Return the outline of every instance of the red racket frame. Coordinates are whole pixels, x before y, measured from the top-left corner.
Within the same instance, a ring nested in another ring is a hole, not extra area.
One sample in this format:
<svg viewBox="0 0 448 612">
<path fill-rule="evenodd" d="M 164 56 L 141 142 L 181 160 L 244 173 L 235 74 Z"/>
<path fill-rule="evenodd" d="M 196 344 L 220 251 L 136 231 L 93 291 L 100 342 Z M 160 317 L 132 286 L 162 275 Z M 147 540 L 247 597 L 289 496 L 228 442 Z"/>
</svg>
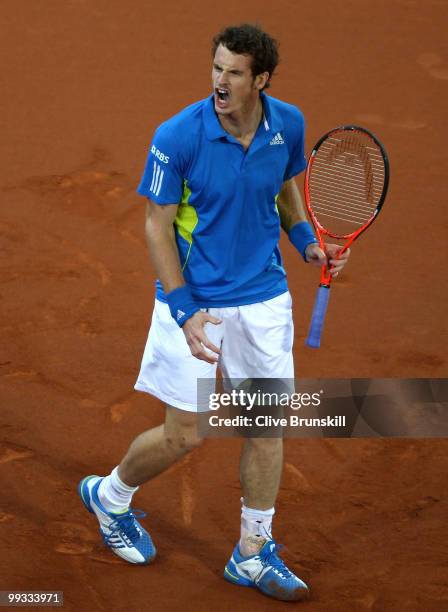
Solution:
<svg viewBox="0 0 448 612">
<path fill-rule="evenodd" d="M 387 154 L 381 142 L 369 131 L 362 127 L 354 125 L 347 125 L 338 127 L 331 130 L 321 137 L 313 149 L 309 158 L 306 170 L 304 188 L 306 206 L 311 219 L 316 231 L 320 248 L 325 252 L 323 236 L 328 236 L 338 240 L 347 240 L 337 255 L 338 259 L 362 233 L 373 223 L 381 209 L 387 193 L 389 182 L 389 162 Z M 377 206 L 372 215 L 365 224 L 352 233 L 341 235 L 334 234 L 322 226 L 317 219 L 312 209 L 309 187 L 309 179 L 315 157 L 318 150 L 328 137 L 342 131 L 360 131 L 369 137 L 380 149 L 384 162 L 385 173 L 383 191 Z M 320 285 L 329 287 L 331 283 L 331 275 L 328 266 L 322 266 Z"/>
</svg>

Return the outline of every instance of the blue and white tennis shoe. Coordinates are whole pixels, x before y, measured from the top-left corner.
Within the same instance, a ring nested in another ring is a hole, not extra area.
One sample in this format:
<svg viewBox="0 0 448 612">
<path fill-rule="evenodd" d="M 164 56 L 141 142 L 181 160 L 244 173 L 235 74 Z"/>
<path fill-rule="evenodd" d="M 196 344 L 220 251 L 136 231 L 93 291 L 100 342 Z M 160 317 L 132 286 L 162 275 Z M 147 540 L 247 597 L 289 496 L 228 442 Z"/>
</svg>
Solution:
<svg viewBox="0 0 448 612">
<path fill-rule="evenodd" d="M 234 550 L 231 558 L 224 569 L 224 578 L 230 582 L 238 585 L 258 588 L 264 594 L 283 601 L 298 601 L 308 598 L 309 590 L 306 584 L 291 572 L 277 554 L 280 548 L 273 540 L 268 540 L 257 554 L 246 557 L 241 556 L 238 544 Z"/>
<path fill-rule="evenodd" d="M 100 533 L 105 544 L 117 555 L 130 563 L 144 565 L 149 564 L 156 555 L 156 549 L 149 534 L 136 519 L 146 516 L 144 512 L 130 509 L 120 514 L 110 513 L 104 508 L 98 497 L 98 488 L 103 478 L 94 475 L 85 477 L 78 485 L 78 491 L 82 501 L 88 511 L 96 515 L 100 525 Z"/>
</svg>

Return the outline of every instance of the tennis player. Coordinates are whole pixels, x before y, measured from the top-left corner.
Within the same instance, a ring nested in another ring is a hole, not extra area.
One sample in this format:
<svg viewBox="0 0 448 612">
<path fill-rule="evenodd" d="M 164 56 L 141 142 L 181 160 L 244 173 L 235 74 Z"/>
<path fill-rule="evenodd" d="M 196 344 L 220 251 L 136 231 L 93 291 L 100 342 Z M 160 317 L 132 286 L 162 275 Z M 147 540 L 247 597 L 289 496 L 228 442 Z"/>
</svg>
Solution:
<svg viewBox="0 0 448 612">
<path fill-rule="evenodd" d="M 225 29 L 213 39 L 212 94 L 169 119 L 156 130 L 138 192 L 147 199 L 146 232 L 150 254 L 158 276 L 155 306 L 136 388 L 158 397 L 166 406 L 165 423 L 138 436 L 119 465 L 107 477 L 89 476 L 80 481 L 79 491 L 86 508 L 97 516 L 104 542 L 118 555 L 133 564 L 149 564 L 157 554 L 152 540 L 130 507 L 132 497 L 140 485 L 159 474 L 201 443 L 197 430 L 197 378 L 214 378 L 218 365 L 226 379 L 269 378 L 294 379 L 292 350 L 293 327 L 290 295 L 278 245 L 281 226 L 303 260 L 318 266 L 330 263 L 335 277 L 345 265 L 349 254 L 336 258 L 339 246 L 328 244 L 323 253 L 306 218 L 294 177 L 305 169 L 303 116 L 297 108 L 265 94 L 279 60 L 276 41 L 257 27 L 246 24 Z M 270 529 L 282 470 L 282 438 L 249 438 L 244 441 L 241 459 L 242 512 L 240 538 L 224 570 L 224 578 L 237 585 L 253 586 L 268 595 L 281 600 L 301 600 L 308 595 L 308 586 L 283 564 Z"/>
</svg>

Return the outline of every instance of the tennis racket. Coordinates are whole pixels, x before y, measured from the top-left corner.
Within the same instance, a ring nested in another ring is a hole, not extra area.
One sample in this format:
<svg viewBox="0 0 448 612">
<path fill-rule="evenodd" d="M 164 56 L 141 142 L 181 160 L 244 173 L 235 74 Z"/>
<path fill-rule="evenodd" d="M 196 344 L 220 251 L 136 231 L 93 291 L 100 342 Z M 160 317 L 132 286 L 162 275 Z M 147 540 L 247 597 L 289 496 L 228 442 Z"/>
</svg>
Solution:
<svg viewBox="0 0 448 612">
<path fill-rule="evenodd" d="M 387 155 L 383 146 L 373 134 L 361 127 L 350 125 L 336 128 L 324 135 L 316 144 L 308 161 L 305 178 L 305 195 L 306 205 L 318 237 L 320 248 L 324 251 L 324 237 L 327 236 L 344 242 L 338 257 L 344 253 L 348 248 L 376 219 L 384 203 L 389 183 L 389 164 Z M 323 266 L 306 345 L 313 348 L 319 348 L 330 293 L 331 275 L 328 266 Z"/>
</svg>

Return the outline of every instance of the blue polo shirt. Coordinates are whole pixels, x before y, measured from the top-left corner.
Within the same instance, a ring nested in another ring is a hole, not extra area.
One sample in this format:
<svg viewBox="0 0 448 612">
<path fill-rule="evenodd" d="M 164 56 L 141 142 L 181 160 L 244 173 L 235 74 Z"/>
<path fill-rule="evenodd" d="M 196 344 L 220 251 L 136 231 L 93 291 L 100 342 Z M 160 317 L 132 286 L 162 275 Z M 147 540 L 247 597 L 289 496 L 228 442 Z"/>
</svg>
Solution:
<svg viewBox="0 0 448 612">
<path fill-rule="evenodd" d="M 304 118 L 298 108 L 261 93 L 264 116 L 247 151 L 232 135 L 223 129 L 215 112 L 213 95 L 186 108 L 157 128 L 152 142 L 143 176 L 137 191 L 159 205 L 179 204 L 174 226 L 183 275 L 199 307 L 216 307 L 235 306 L 261 302 L 287 291 L 286 275 L 278 245 L 281 227 L 276 202 L 283 183 L 303 171 L 307 164 L 304 155 Z M 156 298 L 166 302 L 161 285 L 158 280 Z"/>
</svg>

